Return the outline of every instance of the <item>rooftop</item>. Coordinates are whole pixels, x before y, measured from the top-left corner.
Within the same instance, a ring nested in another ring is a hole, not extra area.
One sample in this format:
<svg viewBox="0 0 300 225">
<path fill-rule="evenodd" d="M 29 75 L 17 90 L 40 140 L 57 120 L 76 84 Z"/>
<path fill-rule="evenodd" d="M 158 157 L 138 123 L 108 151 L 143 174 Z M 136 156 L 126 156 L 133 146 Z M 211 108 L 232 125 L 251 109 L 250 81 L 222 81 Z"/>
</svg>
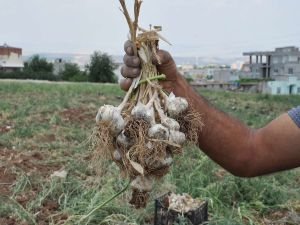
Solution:
<svg viewBox="0 0 300 225">
<path fill-rule="evenodd" d="M 21 48 L 9 46 L 7 43 L 2 44 L 4 45 L 0 45 L 0 49 L 7 48 L 17 49 L 21 49 Z"/>
<path fill-rule="evenodd" d="M 242 54 L 245 56 L 249 56 L 253 55 L 262 56 L 267 56 L 284 55 L 299 55 L 300 57 L 300 53 L 299 48 L 298 48 L 294 46 L 286 46 L 288 47 L 284 47 L 276 48 L 275 51 L 262 51 L 246 52 Z"/>
</svg>

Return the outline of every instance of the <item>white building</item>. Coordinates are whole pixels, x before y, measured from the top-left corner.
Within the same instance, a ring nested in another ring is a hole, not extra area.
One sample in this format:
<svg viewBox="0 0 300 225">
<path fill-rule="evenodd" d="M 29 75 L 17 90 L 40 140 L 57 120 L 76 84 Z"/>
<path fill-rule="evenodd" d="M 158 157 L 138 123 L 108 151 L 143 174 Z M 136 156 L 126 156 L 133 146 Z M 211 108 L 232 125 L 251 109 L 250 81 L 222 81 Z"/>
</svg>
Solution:
<svg viewBox="0 0 300 225">
<path fill-rule="evenodd" d="M 300 94 L 300 79 L 297 79 L 299 78 L 294 76 L 294 77 L 291 76 L 287 78 L 289 79 L 284 80 L 268 81 L 265 86 L 263 92 L 268 93 L 274 95 L 289 95 Z"/>
<path fill-rule="evenodd" d="M 22 49 L 9 46 L 6 44 L 2 45 L 4 46 L 0 46 L 0 71 L 8 72 L 19 71 L 23 69 L 24 67 L 24 65 L 22 57 Z"/>
<path fill-rule="evenodd" d="M 61 72 L 63 72 L 65 68 L 65 62 L 62 58 L 58 58 L 54 60 L 53 67 L 53 74 L 59 76 L 57 75 L 61 74 Z"/>
</svg>

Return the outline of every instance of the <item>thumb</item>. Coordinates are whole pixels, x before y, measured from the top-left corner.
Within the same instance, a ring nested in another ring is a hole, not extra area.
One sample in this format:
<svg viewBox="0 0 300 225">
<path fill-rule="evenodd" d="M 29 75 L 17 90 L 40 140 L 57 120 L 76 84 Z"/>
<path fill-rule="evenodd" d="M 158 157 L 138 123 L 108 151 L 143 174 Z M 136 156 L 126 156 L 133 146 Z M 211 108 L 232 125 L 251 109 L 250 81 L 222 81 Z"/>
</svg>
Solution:
<svg viewBox="0 0 300 225">
<path fill-rule="evenodd" d="M 177 71 L 177 68 L 174 60 L 169 52 L 162 50 L 158 50 L 157 53 L 157 57 L 154 57 L 153 62 L 157 67 L 159 73 L 166 75 L 168 80 L 171 80 L 174 75 Z"/>
</svg>

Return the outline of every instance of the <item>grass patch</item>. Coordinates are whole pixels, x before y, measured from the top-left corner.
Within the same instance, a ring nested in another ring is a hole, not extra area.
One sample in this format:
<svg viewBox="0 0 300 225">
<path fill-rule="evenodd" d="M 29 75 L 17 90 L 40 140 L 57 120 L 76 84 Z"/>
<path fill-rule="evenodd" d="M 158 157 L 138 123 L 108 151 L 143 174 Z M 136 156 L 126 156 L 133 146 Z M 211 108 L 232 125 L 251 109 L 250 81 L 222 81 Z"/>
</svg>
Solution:
<svg viewBox="0 0 300 225">
<path fill-rule="evenodd" d="M 0 224 L 23 224 L 25 220 L 29 224 L 76 224 L 80 218 L 108 199 L 127 185 L 119 176 L 119 172 L 116 166 L 108 162 L 106 173 L 101 177 L 96 177 L 94 171 L 88 165 L 89 151 L 86 142 L 93 127 L 94 120 L 98 107 L 104 104 L 119 104 L 124 93 L 115 85 L 106 85 L 83 83 L 79 84 L 67 83 L 46 84 L 11 82 L 0 82 L 0 127 L 11 126 L 7 131 L 0 133 Z M 186 149 L 183 157 L 178 157 L 170 173 L 156 188 L 155 193 L 150 197 L 153 199 L 171 190 L 179 193 L 186 192 L 193 196 L 208 200 L 210 209 L 210 224 L 269 224 L 282 218 L 294 224 L 289 215 L 300 212 L 300 189 L 299 170 L 284 172 L 264 177 L 251 179 L 240 179 L 229 174 L 213 162 L 196 148 L 191 146 Z M 300 103 L 300 96 L 275 96 L 225 92 L 214 92 L 206 90 L 199 90 L 212 104 L 255 128 L 260 127 Z M 128 194 L 127 192 L 90 216 L 84 224 L 122 224 L 153 224 L 154 207 L 150 204 L 147 209 L 137 211 L 128 206 Z M 53 171 L 64 170 L 68 172 L 66 179 L 54 178 L 50 177 Z M 278 213 L 282 214 L 281 218 L 277 218 Z"/>
</svg>

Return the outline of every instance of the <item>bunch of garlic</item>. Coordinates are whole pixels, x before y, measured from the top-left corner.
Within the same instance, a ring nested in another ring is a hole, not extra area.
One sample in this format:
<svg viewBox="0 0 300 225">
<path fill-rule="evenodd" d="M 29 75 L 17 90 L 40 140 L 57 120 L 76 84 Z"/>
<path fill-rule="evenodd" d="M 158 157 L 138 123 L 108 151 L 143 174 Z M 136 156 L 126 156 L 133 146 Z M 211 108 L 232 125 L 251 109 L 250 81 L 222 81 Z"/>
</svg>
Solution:
<svg viewBox="0 0 300 225">
<path fill-rule="evenodd" d="M 103 159 L 110 159 L 116 162 L 120 169 L 127 177 L 131 179 L 131 186 L 133 190 L 133 196 L 131 201 L 137 208 L 144 207 L 155 180 L 164 176 L 168 171 L 173 162 L 173 156 L 179 153 L 187 139 L 185 134 L 181 130 L 180 124 L 177 118 L 188 110 L 188 103 L 185 98 L 177 97 L 172 93 L 168 95 L 162 90 L 156 78 L 159 77 L 156 66 L 152 62 L 153 57 L 157 57 L 156 50 L 158 38 L 152 30 L 151 32 L 143 32 L 140 37 L 138 53 L 141 60 L 141 74 L 132 84 L 123 101 L 118 107 L 107 105 L 100 107 L 96 116 L 97 132 L 95 136 L 98 139 L 96 147 L 99 156 L 104 155 Z"/>
</svg>

